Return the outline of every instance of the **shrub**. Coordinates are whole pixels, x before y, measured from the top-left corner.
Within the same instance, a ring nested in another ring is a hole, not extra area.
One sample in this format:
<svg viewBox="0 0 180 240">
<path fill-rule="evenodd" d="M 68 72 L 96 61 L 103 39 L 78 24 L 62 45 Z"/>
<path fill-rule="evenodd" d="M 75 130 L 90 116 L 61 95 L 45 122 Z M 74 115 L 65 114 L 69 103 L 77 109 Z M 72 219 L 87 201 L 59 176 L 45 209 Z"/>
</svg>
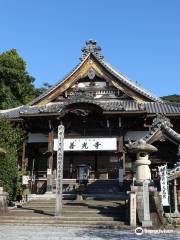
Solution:
<svg viewBox="0 0 180 240">
<path fill-rule="evenodd" d="M 6 153 L 5 156 L 0 156 L 0 181 L 1 181 L 4 188 L 4 190 L 8 192 L 10 201 L 15 200 L 17 192 L 17 176 L 18 178 L 17 171 L 17 163 L 18 151 L 21 149 L 22 143 L 24 139 L 24 134 L 20 127 L 17 125 L 18 126 L 12 125 L 12 124 L 9 120 L 4 118 L 0 118 L 0 146 L 5 149 Z"/>
</svg>

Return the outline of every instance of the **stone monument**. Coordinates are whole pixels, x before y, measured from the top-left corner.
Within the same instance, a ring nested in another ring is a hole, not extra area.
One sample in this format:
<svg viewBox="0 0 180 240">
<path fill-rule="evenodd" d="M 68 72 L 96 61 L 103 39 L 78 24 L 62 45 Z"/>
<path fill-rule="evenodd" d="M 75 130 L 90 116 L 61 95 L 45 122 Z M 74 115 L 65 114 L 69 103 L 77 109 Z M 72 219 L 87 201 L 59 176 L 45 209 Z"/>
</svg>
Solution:
<svg viewBox="0 0 180 240">
<path fill-rule="evenodd" d="M 137 207 L 136 204 L 136 193 L 131 191 L 130 194 L 130 225 L 135 227 L 137 222 L 136 217 L 137 213 L 136 208 Z"/>
<path fill-rule="evenodd" d="M 64 150 L 64 127 L 63 125 L 59 125 L 58 128 L 58 142 L 57 159 L 57 168 L 56 185 L 56 201 L 55 216 L 57 217 L 61 217 L 62 215 L 62 208 L 63 202 L 62 204 L 63 192 L 63 168 Z"/>
<path fill-rule="evenodd" d="M 143 200 L 144 206 L 143 204 L 144 210 L 144 217 L 142 222 L 142 226 L 145 227 L 151 227 L 152 225 L 152 221 L 150 219 L 150 215 L 149 200 L 149 180 L 145 180 L 143 183 Z"/>
<path fill-rule="evenodd" d="M 8 194 L 9 193 L 7 193 L 3 191 L 3 187 L 1 185 L 0 188 L 0 215 L 6 214 L 8 210 L 7 202 Z M 6 153 L 4 149 L 0 148 L 0 156 L 4 155 Z"/>
</svg>

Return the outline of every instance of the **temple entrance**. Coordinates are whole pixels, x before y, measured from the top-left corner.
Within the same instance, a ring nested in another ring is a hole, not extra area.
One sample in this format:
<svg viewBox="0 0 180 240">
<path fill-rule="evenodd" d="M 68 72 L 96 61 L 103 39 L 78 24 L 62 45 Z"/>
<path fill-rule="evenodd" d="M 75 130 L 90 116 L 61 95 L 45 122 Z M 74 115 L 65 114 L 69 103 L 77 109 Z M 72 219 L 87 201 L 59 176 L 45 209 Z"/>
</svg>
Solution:
<svg viewBox="0 0 180 240">
<path fill-rule="evenodd" d="M 77 179 L 77 166 L 83 164 L 85 164 L 89 166 L 90 171 L 89 178 L 92 179 L 117 179 L 118 177 L 118 170 L 120 167 L 120 163 L 118 159 L 116 154 L 112 152 L 92 152 L 94 151 L 85 152 L 81 151 L 83 152 L 65 152 L 64 159 L 64 165 L 63 178 L 66 179 Z M 54 165 L 56 165 L 56 163 L 54 160 Z M 56 166 L 53 167 L 56 169 Z"/>
</svg>

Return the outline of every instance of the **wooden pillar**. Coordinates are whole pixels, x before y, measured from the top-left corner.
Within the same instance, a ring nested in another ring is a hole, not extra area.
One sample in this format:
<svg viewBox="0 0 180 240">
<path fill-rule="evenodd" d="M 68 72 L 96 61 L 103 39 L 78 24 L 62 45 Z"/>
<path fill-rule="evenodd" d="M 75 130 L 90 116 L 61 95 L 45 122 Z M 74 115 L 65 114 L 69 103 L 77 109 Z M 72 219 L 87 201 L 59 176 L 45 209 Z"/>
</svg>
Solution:
<svg viewBox="0 0 180 240">
<path fill-rule="evenodd" d="M 124 145 L 124 141 L 123 136 L 120 136 L 119 138 L 118 136 L 117 143 L 118 159 L 120 163 L 120 167 L 124 170 L 123 171 L 125 177 L 125 158 Z"/>
<path fill-rule="evenodd" d="M 26 153 L 26 139 L 23 143 L 22 154 L 22 160 L 21 165 L 21 169 L 24 170 L 26 169 L 26 161 L 25 157 Z"/>
<path fill-rule="evenodd" d="M 47 187 L 46 192 L 52 192 L 53 188 L 53 178 L 52 180 L 53 176 L 53 147 L 54 137 L 54 133 L 53 129 L 50 129 L 49 133 L 48 134 L 48 151 L 47 168 Z"/>
<path fill-rule="evenodd" d="M 74 159 L 72 154 L 70 155 L 69 168 L 69 176 L 72 180 L 73 176 L 73 161 Z"/>
<path fill-rule="evenodd" d="M 173 185 L 174 189 L 174 213 L 177 214 L 179 213 L 178 208 L 178 204 L 177 191 L 177 181 L 178 180 L 174 179 L 174 187 Z"/>
<path fill-rule="evenodd" d="M 95 154 L 95 155 L 95 170 L 97 173 L 98 169 L 97 156 L 97 154 Z"/>
<path fill-rule="evenodd" d="M 123 152 L 122 160 L 123 162 L 123 167 L 124 177 L 125 175 L 126 166 L 125 157 L 125 152 Z"/>
</svg>

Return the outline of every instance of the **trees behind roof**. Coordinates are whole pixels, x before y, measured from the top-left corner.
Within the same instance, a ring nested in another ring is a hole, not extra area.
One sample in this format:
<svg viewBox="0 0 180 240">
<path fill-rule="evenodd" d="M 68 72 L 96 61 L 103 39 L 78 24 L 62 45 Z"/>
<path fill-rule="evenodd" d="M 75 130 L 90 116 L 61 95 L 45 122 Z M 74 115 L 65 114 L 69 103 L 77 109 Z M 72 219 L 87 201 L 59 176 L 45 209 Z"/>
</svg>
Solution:
<svg viewBox="0 0 180 240">
<path fill-rule="evenodd" d="M 36 91 L 34 85 L 33 86 L 34 79 L 33 77 L 29 75 L 26 69 L 26 63 L 20 56 L 17 52 L 16 49 L 12 49 L 7 51 L 0 54 L 0 109 L 5 109 L 15 107 L 30 102 L 36 95 Z"/>
<path fill-rule="evenodd" d="M 172 102 L 176 102 L 179 103 L 180 101 L 180 95 L 174 94 L 172 95 L 170 95 L 161 97 L 162 99 L 168 101 Z"/>
</svg>

